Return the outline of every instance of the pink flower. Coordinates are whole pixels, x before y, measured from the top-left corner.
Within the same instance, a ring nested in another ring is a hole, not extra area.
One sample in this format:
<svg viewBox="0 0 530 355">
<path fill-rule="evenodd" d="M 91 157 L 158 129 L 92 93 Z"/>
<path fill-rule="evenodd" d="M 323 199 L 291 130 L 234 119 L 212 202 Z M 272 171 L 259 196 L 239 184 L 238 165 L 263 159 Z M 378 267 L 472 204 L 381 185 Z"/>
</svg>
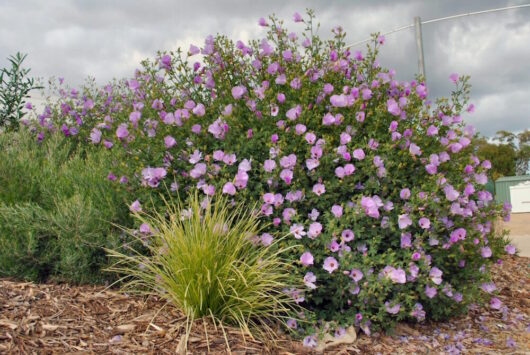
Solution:
<svg viewBox="0 0 530 355">
<path fill-rule="evenodd" d="M 331 210 L 333 215 L 337 218 L 340 218 L 343 214 L 343 210 L 342 206 L 338 205 L 333 205 Z"/>
<path fill-rule="evenodd" d="M 401 284 L 405 284 L 406 282 L 406 274 L 404 270 L 400 268 L 396 269 L 393 269 L 390 274 L 390 279 L 395 283 Z"/>
<path fill-rule="evenodd" d="M 268 159 L 270 160 L 265 160 L 264 165 L 264 169 L 265 171 L 270 173 L 271 172 L 276 168 L 276 162 L 273 160 Z"/>
<path fill-rule="evenodd" d="M 309 159 L 307 160 L 306 161 L 306 165 L 308 170 L 310 171 L 314 169 L 319 166 L 320 163 L 318 159 Z"/>
<path fill-rule="evenodd" d="M 502 304 L 502 302 L 496 297 L 492 297 L 490 301 L 490 307 L 493 309 L 499 310 L 501 308 Z"/>
<path fill-rule="evenodd" d="M 264 27 L 268 26 L 268 24 L 265 19 L 266 18 L 260 17 L 262 18 L 259 18 L 258 22 L 259 26 Z"/>
<path fill-rule="evenodd" d="M 304 277 L 304 283 L 308 288 L 313 289 L 317 288 L 316 283 L 315 285 L 316 280 L 316 276 L 312 272 L 308 272 Z"/>
<path fill-rule="evenodd" d="M 507 246 L 506 244 L 505 251 L 510 255 L 514 255 L 516 253 L 516 249 L 513 245 L 509 244 Z"/>
<path fill-rule="evenodd" d="M 318 183 L 313 186 L 313 192 L 318 196 L 320 196 L 326 192 L 325 185 L 321 183 Z"/>
<path fill-rule="evenodd" d="M 228 182 L 224 184 L 222 191 L 223 194 L 227 194 L 232 196 L 236 194 L 236 189 L 233 183 L 232 182 Z"/>
<path fill-rule="evenodd" d="M 273 241 L 273 237 L 269 234 L 267 233 L 263 233 L 261 236 L 261 241 L 262 245 L 266 246 L 270 246 L 271 245 Z"/>
<path fill-rule="evenodd" d="M 297 12 L 296 11 L 293 15 L 293 21 L 296 22 L 302 22 L 303 20 L 301 15 Z"/>
<path fill-rule="evenodd" d="M 364 149 L 358 148 L 353 151 L 353 157 L 358 160 L 363 160 L 365 158 L 365 154 L 363 150 Z"/>
<path fill-rule="evenodd" d="M 322 226 L 320 223 L 317 222 L 311 223 L 307 234 L 309 238 L 314 239 L 319 235 L 321 234 L 322 230 Z"/>
<path fill-rule="evenodd" d="M 127 137 L 129 133 L 127 128 L 128 126 L 127 124 L 123 123 L 119 125 L 116 131 L 116 135 L 120 140 L 125 138 Z"/>
<path fill-rule="evenodd" d="M 353 231 L 349 229 L 346 229 L 342 231 L 341 235 L 344 242 L 349 242 L 353 240 L 355 236 Z"/>
<path fill-rule="evenodd" d="M 397 102 L 392 98 L 391 98 L 387 100 L 387 108 L 388 112 L 395 116 L 399 116 L 401 113 L 401 111 Z"/>
<path fill-rule="evenodd" d="M 481 248 L 481 256 L 484 258 L 490 258 L 492 256 L 492 252 L 490 248 L 491 247 L 485 247 Z"/>
<path fill-rule="evenodd" d="M 451 81 L 455 84 L 458 82 L 459 78 L 458 74 L 456 73 L 452 73 L 449 77 Z"/>
<path fill-rule="evenodd" d="M 298 105 L 290 109 L 286 112 L 286 117 L 290 120 L 295 120 L 300 116 L 302 112 L 302 108 L 301 105 Z"/>
<path fill-rule="evenodd" d="M 411 193 L 409 189 L 407 188 L 405 188 L 400 191 L 400 195 L 401 199 L 406 200 L 408 200 L 410 197 Z"/>
<path fill-rule="evenodd" d="M 398 216 L 398 224 L 400 229 L 404 229 L 411 225 L 412 225 L 412 221 L 409 216 L 408 214 L 402 214 Z"/>
<path fill-rule="evenodd" d="M 140 225 L 139 229 L 140 233 L 148 235 L 153 233 L 152 232 L 151 229 L 149 225 L 145 223 L 144 223 Z"/>
<path fill-rule="evenodd" d="M 363 274 L 361 270 L 357 269 L 352 269 L 350 273 L 350 277 L 356 282 L 358 282 L 363 278 Z"/>
<path fill-rule="evenodd" d="M 411 145 L 410 143 L 409 152 L 414 156 L 420 156 L 422 154 L 421 150 L 416 144 L 412 143 Z"/>
<path fill-rule="evenodd" d="M 385 307 L 387 312 L 391 314 L 395 314 L 399 313 L 400 309 L 400 305 L 399 303 L 393 306 L 390 306 L 390 304 L 387 300 L 387 302 L 385 302 Z"/>
<path fill-rule="evenodd" d="M 330 274 L 338 268 L 338 261 L 333 257 L 327 257 L 324 261 L 323 269 L 329 272 Z"/>
<path fill-rule="evenodd" d="M 442 282 L 442 276 L 443 272 L 439 269 L 437 267 L 433 267 L 430 272 L 429 275 L 429 276 L 433 282 L 437 285 L 440 285 Z"/>
<path fill-rule="evenodd" d="M 243 96 L 247 91 L 246 87 L 244 86 L 236 86 L 232 88 L 232 94 L 233 98 L 237 100 L 242 98 Z"/>
<path fill-rule="evenodd" d="M 101 140 L 102 133 L 99 129 L 95 128 L 93 128 L 90 134 L 90 139 L 93 144 L 99 144 Z"/>
<path fill-rule="evenodd" d="M 427 285 L 425 289 L 425 293 L 427 297 L 432 299 L 432 298 L 436 296 L 437 292 L 437 289 L 435 287 L 431 287 Z"/>
<path fill-rule="evenodd" d="M 205 106 L 201 103 L 200 103 L 195 107 L 194 107 L 192 111 L 194 115 L 198 116 L 196 117 L 200 117 L 204 116 L 205 112 Z"/>
<path fill-rule="evenodd" d="M 137 200 L 135 200 L 130 206 L 129 208 L 131 212 L 141 212 L 142 210 L 142 208 L 140 202 Z"/>
<path fill-rule="evenodd" d="M 280 173 L 280 177 L 288 186 L 291 182 L 293 177 L 293 171 L 289 169 L 283 169 Z"/>
<path fill-rule="evenodd" d="M 169 136 L 166 136 L 164 139 L 164 141 L 166 149 L 168 149 L 176 145 L 177 142 L 176 141 L 173 137 Z"/>
<path fill-rule="evenodd" d="M 428 218 L 422 217 L 419 221 L 419 226 L 423 229 L 429 229 L 430 227 L 430 220 Z"/>
<path fill-rule="evenodd" d="M 306 235 L 306 233 L 303 226 L 298 224 L 294 224 L 290 229 L 290 233 L 292 233 L 296 239 L 301 239 L 302 237 Z M 285 212 L 290 209 L 286 209 L 285 211 L 284 209 L 284 220 L 290 219 L 290 217 L 291 216 L 286 216 L 289 217 L 289 218 L 285 218 L 286 213 Z"/>
<path fill-rule="evenodd" d="M 309 252 L 305 252 L 301 255 L 300 259 L 300 263 L 301 261 L 302 265 L 307 267 L 308 266 L 313 265 L 314 261 L 313 255 Z"/>
</svg>

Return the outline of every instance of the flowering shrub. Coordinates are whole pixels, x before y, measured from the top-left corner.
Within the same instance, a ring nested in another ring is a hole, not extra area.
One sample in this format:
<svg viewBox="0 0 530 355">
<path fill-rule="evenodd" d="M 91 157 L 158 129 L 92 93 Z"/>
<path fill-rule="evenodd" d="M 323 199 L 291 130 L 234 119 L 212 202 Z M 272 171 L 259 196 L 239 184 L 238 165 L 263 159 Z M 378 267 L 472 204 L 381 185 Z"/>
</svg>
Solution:
<svg viewBox="0 0 530 355">
<path fill-rule="evenodd" d="M 469 87 L 466 76 L 451 75 L 456 87 L 449 99 L 428 100 L 428 90 L 421 78 L 407 82 L 396 81 L 394 71 L 381 68 L 375 57 L 385 38 L 376 35 L 365 53 L 345 48 L 343 29 L 336 27 L 330 40 L 320 40 L 313 27 L 313 15 L 310 11 L 305 19 L 295 13 L 294 21 L 305 28 L 301 35 L 288 32 L 281 21 L 260 19 L 260 25 L 268 29 L 265 39 L 248 43 L 209 36 L 201 48 L 191 45 L 187 52 L 161 53 L 155 61 L 146 61 L 130 80 L 83 93 L 61 89 L 62 100 L 41 114 L 35 130 L 41 140 L 51 131 L 60 131 L 78 141 L 124 152 L 129 158 L 120 162 L 108 176 L 117 187 L 126 187 L 131 193 L 131 208 L 141 208 L 141 204 L 162 194 L 198 188 L 205 197 L 220 192 L 231 197 L 235 205 L 260 200 L 262 219 L 271 224 L 254 241 L 266 246 L 285 232 L 292 234 L 289 242 L 304 245 L 291 255 L 306 288 L 285 290 L 308 310 L 303 331 L 293 318 L 289 327 L 306 335 L 306 345 L 314 345 L 314 334 L 355 324 L 368 334 L 375 329 L 386 328 L 400 320 L 441 319 L 465 310 L 467 305 L 477 300 L 489 277 L 489 266 L 504 253 L 505 241 L 494 235 L 493 222 L 498 215 L 509 213 L 496 205 L 485 187 L 490 162 L 477 159 L 470 142 L 476 131 L 462 121 L 461 112 L 474 110 L 467 102 Z"/>
</svg>

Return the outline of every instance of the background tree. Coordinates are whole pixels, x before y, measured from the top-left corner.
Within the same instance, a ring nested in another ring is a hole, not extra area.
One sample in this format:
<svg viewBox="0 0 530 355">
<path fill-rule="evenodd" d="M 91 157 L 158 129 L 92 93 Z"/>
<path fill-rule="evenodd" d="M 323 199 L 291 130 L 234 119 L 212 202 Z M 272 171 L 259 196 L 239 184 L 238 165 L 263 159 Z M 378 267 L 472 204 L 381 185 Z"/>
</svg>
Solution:
<svg viewBox="0 0 530 355">
<path fill-rule="evenodd" d="M 484 137 L 478 137 L 475 142 L 477 147 L 477 155 L 482 160 L 488 159 L 491 162 L 492 166 L 489 173 L 490 177 L 494 181 L 503 176 L 511 176 L 515 175 L 517 154 L 513 144 L 503 143 L 499 144 L 490 142 Z"/>
<path fill-rule="evenodd" d="M 35 84 L 34 78 L 28 77 L 30 70 L 21 66 L 27 55 L 18 52 L 13 56 L 8 57 L 8 61 L 12 64 L 10 69 L 4 68 L 0 69 L 0 130 L 17 130 L 19 125 L 20 120 L 24 114 L 23 110 L 25 102 L 25 99 L 29 97 L 29 92 L 34 89 L 40 89 L 41 87 Z"/>
<path fill-rule="evenodd" d="M 497 132 L 497 135 L 495 136 L 495 140 L 508 145 L 512 147 L 516 155 L 515 162 L 515 175 L 524 175 L 529 173 L 530 163 L 530 130 L 527 129 L 519 133 L 514 133 L 502 130 Z"/>
</svg>

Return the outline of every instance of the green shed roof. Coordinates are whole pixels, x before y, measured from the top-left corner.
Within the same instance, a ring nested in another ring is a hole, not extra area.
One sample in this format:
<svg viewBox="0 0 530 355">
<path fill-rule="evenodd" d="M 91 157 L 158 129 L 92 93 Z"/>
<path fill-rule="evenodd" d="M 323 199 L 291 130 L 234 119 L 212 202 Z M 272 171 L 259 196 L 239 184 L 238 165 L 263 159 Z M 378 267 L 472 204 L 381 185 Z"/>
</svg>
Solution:
<svg viewBox="0 0 530 355">
<path fill-rule="evenodd" d="M 530 180 L 530 175 L 522 175 L 520 176 L 512 176 L 502 177 L 496 180 L 496 182 L 509 181 L 521 181 Z"/>
</svg>

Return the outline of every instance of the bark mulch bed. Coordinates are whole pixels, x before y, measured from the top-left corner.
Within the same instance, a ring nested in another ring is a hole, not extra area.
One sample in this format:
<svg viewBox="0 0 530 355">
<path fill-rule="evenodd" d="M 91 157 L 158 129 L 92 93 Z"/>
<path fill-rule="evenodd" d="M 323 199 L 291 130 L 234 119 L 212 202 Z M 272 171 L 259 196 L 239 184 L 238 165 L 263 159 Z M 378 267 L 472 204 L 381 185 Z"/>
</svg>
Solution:
<svg viewBox="0 0 530 355">
<path fill-rule="evenodd" d="M 186 320 L 182 314 L 154 298 L 131 297 L 99 287 L 38 284 L 0 280 L 0 353 L 76 353 L 83 352 L 106 353 L 184 353 L 182 337 L 186 328 Z M 325 352 L 346 354 L 363 353 L 403 354 L 408 353 L 490 353 L 517 354 L 530 353 L 530 258 L 510 257 L 494 269 L 494 280 L 500 293 L 499 297 L 506 307 L 496 311 L 486 306 L 472 308 L 467 315 L 448 322 L 399 325 L 393 335 L 377 334 L 371 337 L 360 335 L 355 343 L 329 349 Z M 235 354 L 273 353 L 277 354 L 308 353 L 299 343 L 281 339 L 276 345 L 262 343 L 242 336 L 237 329 L 215 327 L 211 322 L 196 321 L 192 328 L 188 343 L 188 353 L 226 353 L 230 351 Z"/>
</svg>

